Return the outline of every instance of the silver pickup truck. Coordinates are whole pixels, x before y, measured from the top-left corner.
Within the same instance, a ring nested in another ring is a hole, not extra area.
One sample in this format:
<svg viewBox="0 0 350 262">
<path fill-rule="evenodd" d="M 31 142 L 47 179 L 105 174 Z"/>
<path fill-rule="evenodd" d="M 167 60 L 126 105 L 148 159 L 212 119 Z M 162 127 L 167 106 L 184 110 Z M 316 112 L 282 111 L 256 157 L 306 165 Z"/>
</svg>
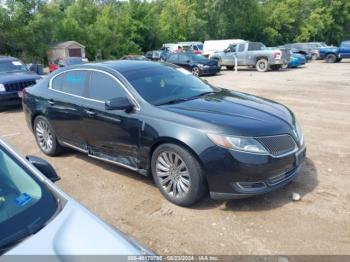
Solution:
<svg viewBox="0 0 350 262">
<path fill-rule="evenodd" d="M 256 68 L 260 72 L 265 72 L 269 70 L 278 70 L 283 67 L 287 67 L 290 58 L 290 54 L 284 49 L 267 48 L 265 45 L 259 42 L 243 42 L 233 45 L 231 45 L 226 49 L 224 51 L 216 52 L 209 58 L 217 60 L 220 66 L 226 66 L 227 69 L 230 70 L 234 69 L 235 63 L 235 57 L 237 60 L 237 66 L 251 66 Z"/>
</svg>

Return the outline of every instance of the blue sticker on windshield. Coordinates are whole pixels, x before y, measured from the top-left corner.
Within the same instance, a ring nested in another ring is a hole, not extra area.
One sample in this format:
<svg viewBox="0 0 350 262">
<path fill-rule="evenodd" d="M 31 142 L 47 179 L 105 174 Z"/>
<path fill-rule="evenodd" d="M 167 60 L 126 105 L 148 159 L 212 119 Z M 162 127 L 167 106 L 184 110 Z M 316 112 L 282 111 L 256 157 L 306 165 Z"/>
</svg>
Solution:
<svg viewBox="0 0 350 262">
<path fill-rule="evenodd" d="M 25 205 L 29 202 L 31 201 L 32 197 L 26 193 L 23 193 L 15 199 L 16 203 L 20 206 L 21 206 L 21 207 Z"/>
</svg>

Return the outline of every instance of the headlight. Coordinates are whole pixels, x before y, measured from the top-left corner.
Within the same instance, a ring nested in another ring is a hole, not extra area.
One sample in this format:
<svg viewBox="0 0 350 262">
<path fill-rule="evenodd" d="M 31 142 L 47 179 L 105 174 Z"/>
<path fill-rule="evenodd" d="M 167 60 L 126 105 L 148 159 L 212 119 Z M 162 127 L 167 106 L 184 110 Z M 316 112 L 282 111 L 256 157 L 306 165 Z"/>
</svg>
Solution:
<svg viewBox="0 0 350 262">
<path fill-rule="evenodd" d="M 0 92 L 5 92 L 6 90 L 4 85 L 2 84 L 0 84 Z"/>
<path fill-rule="evenodd" d="M 205 66 L 203 64 L 199 64 L 197 65 L 199 68 L 203 68 Z"/>
<path fill-rule="evenodd" d="M 297 120 L 295 124 L 296 134 L 299 140 L 299 142 L 301 146 L 304 144 L 304 136 L 299 124 L 298 124 Z"/>
<path fill-rule="evenodd" d="M 229 149 L 230 149 L 249 152 L 259 154 L 269 154 L 267 150 L 257 141 L 253 138 L 245 137 L 241 137 L 227 136 L 215 134 L 208 134 L 208 136 L 212 142 L 219 146 Z"/>
</svg>

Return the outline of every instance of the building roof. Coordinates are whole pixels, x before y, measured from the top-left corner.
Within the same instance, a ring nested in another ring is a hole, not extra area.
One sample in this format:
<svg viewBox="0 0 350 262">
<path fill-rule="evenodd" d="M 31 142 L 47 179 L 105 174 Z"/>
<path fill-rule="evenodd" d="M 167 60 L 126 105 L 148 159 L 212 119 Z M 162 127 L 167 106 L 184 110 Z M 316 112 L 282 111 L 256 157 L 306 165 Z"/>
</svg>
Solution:
<svg viewBox="0 0 350 262">
<path fill-rule="evenodd" d="M 75 41 L 64 41 L 66 42 L 61 42 L 56 44 L 51 47 L 56 48 L 66 48 L 73 44 L 78 45 L 82 48 L 85 48 L 85 46 Z"/>
</svg>

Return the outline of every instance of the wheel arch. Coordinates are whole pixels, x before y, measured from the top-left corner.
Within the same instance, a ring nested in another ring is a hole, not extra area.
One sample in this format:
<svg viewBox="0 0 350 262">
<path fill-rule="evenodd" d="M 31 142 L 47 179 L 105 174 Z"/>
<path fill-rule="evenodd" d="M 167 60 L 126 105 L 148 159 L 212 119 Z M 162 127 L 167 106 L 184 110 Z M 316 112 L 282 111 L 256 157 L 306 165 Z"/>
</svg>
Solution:
<svg viewBox="0 0 350 262">
<path fill-rule="evenodd" d="M 203 164 L 200 158 L 196 152 L 189 146 L 185 143 L 180 140 L 176 139 L 176 138 L 164 136 L 165 137 L 160 137 L 155 141 L 153 143 L 150 148 L 148 155 L 148 169 L 151 170 L 151 163 L 153 152 L 160 146 L 164 144 L 171 143 L 179 146 L 184 148 L 191 153 L 198 162 L 201 168 L 203 169 Z M 205 172 L 203 172 L 204 177 L 205 176 Z"/>
</svg>

